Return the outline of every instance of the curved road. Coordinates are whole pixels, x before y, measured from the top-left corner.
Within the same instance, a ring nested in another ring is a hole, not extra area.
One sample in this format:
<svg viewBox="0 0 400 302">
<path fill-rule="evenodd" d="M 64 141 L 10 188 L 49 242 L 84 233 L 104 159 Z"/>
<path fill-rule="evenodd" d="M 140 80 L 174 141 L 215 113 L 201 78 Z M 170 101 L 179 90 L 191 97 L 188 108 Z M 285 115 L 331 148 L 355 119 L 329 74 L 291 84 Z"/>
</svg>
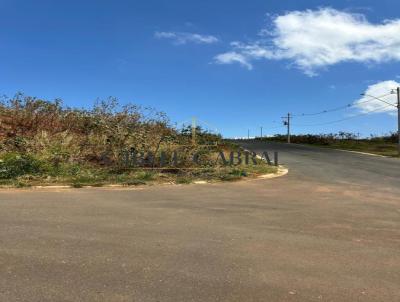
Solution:
<svg viewBox="0 0 400 302">
<path fill-rule="evenodd" d="M 0 192 L 0 301 L 52 302 L 57 301 L 184 301 L 386 301 L 400 301 L 400 160 L 296 145 L 244 142 L 245 147 L 254 150 L 279 151 L 281 162 L 290 168 L 289 174 L 280 178 L 219 184 L 168 186 L 132 189 L 4 190 Z"/>
<path fill-rule="evenodd" d="M 305 181 L 317 181 L 332 184 L 352 184 L 372 186 L 376 189 L 388 188 L 389 189 L 395 189 L 400 187 L 400 160 L 395 158 L 388 158 L 384 157 L 339 150 L 330 149 L 304 145 L 267 142 L 253 142 L 248 143 L 243 141 L 243 146 L 259 153 L 264 150 L 273 151 L 279 151 L 280 163 L 289 167 L 291 172 L 291 176 L 302 179 Z"/>
</svg>

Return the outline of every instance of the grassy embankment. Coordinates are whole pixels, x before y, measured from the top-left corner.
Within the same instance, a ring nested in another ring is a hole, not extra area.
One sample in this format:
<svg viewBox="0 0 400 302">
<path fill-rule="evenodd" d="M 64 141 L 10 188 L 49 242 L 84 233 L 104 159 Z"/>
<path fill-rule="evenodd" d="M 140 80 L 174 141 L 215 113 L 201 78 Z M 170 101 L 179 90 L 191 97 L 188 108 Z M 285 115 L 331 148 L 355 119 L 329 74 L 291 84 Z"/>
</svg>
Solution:
<svg viewBox="0 0 400 302">
<path fill-rule="evenodd" d="M 355 134 L 341 132 L 337 134 L 303 135 L 291 135 L 291 143 L 306 144 L 322 147 L 369 153 L 393 157 L 398 157 L 397 146 L 397 134 L 393 133 L 385 136 L 371 136 L 370 138 L 360 139 Z M 286 136 L 282 135 L 276 135 L 273 137 L 263 138 L 263 140 L 286 142 Z"/>
<path fill-rule="evenodd" d="M 229 166 L 215 165 L 215 155 L 221 151 L 227 154 L 238 147 L 228 143 L 224 143 L 221 137 L 197 128 L 197 144 L 191 144 L 191 127 L 178 130 L 171 126 L 165 115 L 152 109 L 143 109 L 134 105 L 120 106 L 112 99 L 105 102 L 99 102 L 91 109 L 66 108 L 58 101 L 52 102 L 18 95 L 12 99 L 5 99 L 0 105 L 0 186 L 23 187 L 38 185 L 71 185 L 75 187 L 110 185 L 108 184 L 135 185 L 162 183 L 189 183 L 197 180 L 216 181 L 236 180 L 245 177 L 254 177 L 261 174 L 276 172 L 276 168 L 259 161 L 257 165 L 237 165 Z M 122 159 L 124 155 L 133 151 L 137 154 L 155 154 L 153 158 L 145 156 L 140 165 L 131 165 Z M 159 155 L 162 151 L 170 157 L 177 148 L 180 156 L 178 164 L 169 162 L 161 168 Z M 195 165 L 192 159 L 194 153 L 201 153 L 201 160 Z"/>
</svg>

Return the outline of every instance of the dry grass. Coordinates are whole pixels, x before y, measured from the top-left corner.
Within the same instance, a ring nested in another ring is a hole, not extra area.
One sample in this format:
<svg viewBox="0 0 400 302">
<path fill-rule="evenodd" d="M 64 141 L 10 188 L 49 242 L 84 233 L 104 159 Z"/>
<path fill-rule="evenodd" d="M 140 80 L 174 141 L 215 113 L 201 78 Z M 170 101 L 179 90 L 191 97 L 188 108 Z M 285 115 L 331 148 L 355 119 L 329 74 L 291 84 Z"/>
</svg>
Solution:
<svg viewBox="0 0 400 302">
<path fill-rule="evenodd" d="M 105 101 L 99 101 L 90 109 L 81 109 L 65 107 L 60 100 L 48 101 L 18 94 L 12 99 L 4 98 L 0 105 L 0 185 L 25 186 L 35 185 L 68 184 L 77 187 L 85 185 L 101 185 L 115 183 L 130 185 L 169 181 L 185 183 L 198 179 L 233 179 L 244 176 L 235 168 L 224 170 L 212 168 L 210 162 L 214 161 L 215 151 L 231 151 L 235 146 L 222 144 L 221 137 L 197 128 L 197 145 L 191 145 L 191 128 L 187 127 L 179 131 L 171 126 L 167 117 L 162 113 L 150 108 L 142 108 L 133 104 L 121 106 L 112 98 Z M 160 166 L 160 152 L 170 155 L 179 149 L 179 163 L 177 167 L 161 171 L 152 168 Z M 142 162 L 140 167 L 130 167 L 123 161 L 124 155 L 146 153 L 156 155 Z M 194 165 L 192 160 L 194 153 L 200 154 L 199 164 Z M 192 168 L 202 168 L 197 170 Z"/>
</svg>

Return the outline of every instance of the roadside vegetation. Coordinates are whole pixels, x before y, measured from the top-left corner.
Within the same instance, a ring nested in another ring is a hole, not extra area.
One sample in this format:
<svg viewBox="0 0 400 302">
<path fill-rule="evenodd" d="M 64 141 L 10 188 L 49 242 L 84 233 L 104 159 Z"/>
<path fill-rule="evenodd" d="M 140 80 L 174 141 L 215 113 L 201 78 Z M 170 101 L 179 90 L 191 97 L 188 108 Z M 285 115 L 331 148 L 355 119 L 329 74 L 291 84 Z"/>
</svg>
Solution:
<svg viewBox="0 0 400 302">
<path fill-rule="evenodd" d="M 233 150 L 238 150 L 237 146 L 223 141 L 220 135 L 210 133 L 200 128 L 196 128 L 196 144 L 192 143 L 191 130 L 190 126 L 179 130 L 172 126 L 166 115 L 151 108 L 143 108 L 133 104 L 120 106 L 115 98 L 97 101 L 92 108 L 70 108 L 63 105 L 61 100 L 49 101 L 18 94 L 13 98 L 3 98 L 0 104 L 0 185 L 5 186 L 22 187 L 36 185 L 69 185 L 80 187 L 88 185 L 101 186 L 109 184 L 136 185 L 165 182 L 188 183 L 198 180 L 216 181 L 221 180 L 235 180 L 244 177 L 251 177 L 266 173 L 273 173 L 276 169 L 260 161 L 254 166 L 235 165 L 229 166 L 211 165 L 217 152 L 228 153 Z M 142 155 L 139 166 L 127 164 L 127 155 Z M 169 156 L 169 162 L 162 166 L 158 155 L 162 152 Z M 179 150 L 179 160 L 172 166 L 170 160 L 173 153 Z M 194 165 L 192 158 L 195 153 L 200 154 L 199 161 Z"/>
<path fill-rule="evenodd" d="M 301 144 L 309 144 L 324 147 L 355 151 L 371 153 L 381 155 L 396 157 L 398 156 L 397 149 L 397 133 L 392 133 L 382 136 L 377 136 L 371 135 L 367 138 L 360 138 L 357 134 L 345 132 L 338 132 L 340 133 L 326 134 L 321 134 L 291 135 L 291 142 Z M 287 142 L 287 135 L 277 135 L 270 137 L 256 138 L 270 141 Z"/>
</svg>

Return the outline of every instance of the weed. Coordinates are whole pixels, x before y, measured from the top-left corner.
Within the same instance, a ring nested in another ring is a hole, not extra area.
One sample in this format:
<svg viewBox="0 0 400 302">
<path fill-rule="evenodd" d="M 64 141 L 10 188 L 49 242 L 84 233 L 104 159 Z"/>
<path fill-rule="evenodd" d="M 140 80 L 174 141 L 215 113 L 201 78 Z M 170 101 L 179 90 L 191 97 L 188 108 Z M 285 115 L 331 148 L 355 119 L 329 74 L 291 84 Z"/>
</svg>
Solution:
<svg viewBox="0 0 400 302">
<path fill-rule="evenodd" d="M 178 177 L 175 182 L 178 184 L 188 184 L 192 183 L 192 179 L 189 177 L 184 177 L 180 176 L 182 177 Z"/>
<path fill-rule="evenodd" d="M 155 174 L 154 172 L 146 171 L 139 171 L 141 172 L 137 172 L 135 176 L 136 179 L 144 181 L 150 181 L 155 179 Z"/>
</svg>

